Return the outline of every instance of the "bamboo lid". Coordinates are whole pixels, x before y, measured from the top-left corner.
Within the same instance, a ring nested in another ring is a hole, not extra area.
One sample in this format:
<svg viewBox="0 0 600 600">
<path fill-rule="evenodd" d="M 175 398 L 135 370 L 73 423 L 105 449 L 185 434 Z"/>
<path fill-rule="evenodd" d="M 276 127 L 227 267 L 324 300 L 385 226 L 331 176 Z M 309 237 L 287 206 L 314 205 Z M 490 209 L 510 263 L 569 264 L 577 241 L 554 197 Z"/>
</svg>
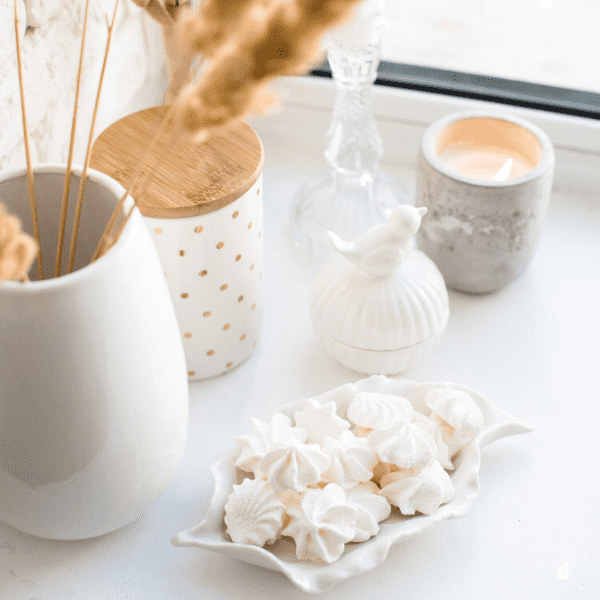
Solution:
<svg viewBox="0 0 600 600">
<path fill-rule="evenodd" d="M 227 130 L 213 133 L 203 143 L 198 143 L 182 134 L 176 134 L 173 124 L 169 123 L 146 161 L 132 195 L 143 215 L 158 218 L 183 218 L 209 213 L 225 206 L 236 200 L 252 187 L 260 175 L 264 160 L 264 151 L 259 137 L 249 125 L 240 123 Z M 107 174 L 127 188 L 132 175 L 138 166 L 139 161 L 167 110 L 168 106 L 159 106 L 133 113 L 114 123 L 98 136 L 93 146 L 90 167 Z M 147 176 L 151 176 L 149 185 L 143 186 Z M 139 197 L 140 192 L 144 187 L 143 196 Z"/>
</svg>

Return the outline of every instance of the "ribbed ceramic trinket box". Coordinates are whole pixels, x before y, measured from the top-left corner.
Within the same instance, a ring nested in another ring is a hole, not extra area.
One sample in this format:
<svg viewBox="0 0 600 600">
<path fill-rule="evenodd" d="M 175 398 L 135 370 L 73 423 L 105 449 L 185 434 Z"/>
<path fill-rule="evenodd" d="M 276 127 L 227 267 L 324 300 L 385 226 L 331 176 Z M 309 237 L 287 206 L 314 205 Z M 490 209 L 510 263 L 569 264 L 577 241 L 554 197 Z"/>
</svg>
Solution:
<svg viewBox="0 0 600 600">
<path fill-rule="evenodd" d="M 311 316 L 315 333 L 329 354 L 343 365 L 359 373 L 374 374 L 397 374 L 409 369 L 425 358 L 441 338 L 449 316 L 449 302 L 444 279 L 435 265 L 425 254 L 412 248 L 413 240 L 426 209 L 404 206 L 395 210 L 387 223 L 372 228 L 350 243 L 345 242 L 330 232 L 329 237 L 338 254 L 328 261 L 318 274 L 313 287 L 311 299 Z"/>
<path fill-rule="evenodd" d="M 263 240 L 262 171 L 264 152 L 258 135 L 244 122 L 229 129 L 211 134 L 205 142 L 198 143 L 176 132 L 171 125 L 165 127 L 141 174 L 141 193 L 134 190 L 133 195 L 151 233 L 164 269 L 178 321 L 186 358 L 189 379 L 201 379 L 225 372 L 248 358 L 257 344 L 262 324 L 263 304 Z M 126 187 L 144 152 L 168 108 L 163 106 L 137 112 L 114 123 L 99 136 L 93 147 L 92 167 L 108 174 Z"/>
</svg>

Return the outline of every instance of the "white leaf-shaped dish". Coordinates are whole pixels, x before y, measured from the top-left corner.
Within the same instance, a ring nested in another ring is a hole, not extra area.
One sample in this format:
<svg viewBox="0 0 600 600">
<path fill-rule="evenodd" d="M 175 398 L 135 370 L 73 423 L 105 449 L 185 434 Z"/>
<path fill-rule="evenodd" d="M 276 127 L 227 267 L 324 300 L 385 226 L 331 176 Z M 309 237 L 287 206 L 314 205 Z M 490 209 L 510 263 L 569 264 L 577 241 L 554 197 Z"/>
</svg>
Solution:
<svg viewBox="0 0 600 600">
<path fill-rule="evenodd" d="M 443 382 L 421 384 L 401 379 L 390 379 L 384 376 L 375 375 L 352 384 L 347 384 L 315 398 L 322 403 L 336 401 L 338 415 L 345 419 L 348 407 L 355 394 L 362 391 L 392 394 L 407 398 L 418 412 L 429 416 L 430 411 L 425 404 L 425 396 L 431 389 L 442 388 L 456 389 L 469 392 L 483 413 L 484 427 L 478 437 L 462 448 L 454 460 L 455 470 L 449 474 L 455 487 L 455 495 L 452 501 L 439 507 L 432 515 L 403 516 L 394 508 L 389 518 L 382 522 L 380 532 L 366 542 L 348 544 L 339 560 L 330 565 L 322 565 L 296 560 L 294 541 L 284 537 L 268 548 L 232 543 L 225 530 L 224 508 L 233 485 L 241 482 L 246 475 L 233 466 L 240 448 L 233 448 L 211 468 L 215 482 L 215 488 L 206 518 L 197 526 L 174 536 L 171 541 L 174 546 L 192 546 L 210 550 L 256 565 L 283 573 L 300 589 L 314 593 L 326 591 L 339 582 L 372 569 L 385 559 L 391 546 L 399 543 L 446 519 L 465 516 L 473 500 L 478 496 L 479 484 L 480 450 L 494 441 L 506 436 L 533 431 L 531 427 L 497 408 L 477 392 L 459 384 Z M 280 406 L 279 411 L 293 419 L 294 412 L 301 410 L 306 399 Z"/>
</svg>

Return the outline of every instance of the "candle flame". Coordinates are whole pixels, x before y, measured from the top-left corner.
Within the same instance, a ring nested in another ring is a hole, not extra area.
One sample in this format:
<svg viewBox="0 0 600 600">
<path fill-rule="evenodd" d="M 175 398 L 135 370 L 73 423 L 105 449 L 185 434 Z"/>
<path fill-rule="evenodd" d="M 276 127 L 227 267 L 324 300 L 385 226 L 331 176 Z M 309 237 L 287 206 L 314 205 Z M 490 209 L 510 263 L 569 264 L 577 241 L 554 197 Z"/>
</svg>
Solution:
<svg viewBox="0 0 600 600">
<path fill-rule="evenodd" d="M 494 181 L 506 181 L 508 178 L 512 169 L 513 159 L 509 158 L 499 171 L 494 175 L 490 178 Z"/>
</svg>

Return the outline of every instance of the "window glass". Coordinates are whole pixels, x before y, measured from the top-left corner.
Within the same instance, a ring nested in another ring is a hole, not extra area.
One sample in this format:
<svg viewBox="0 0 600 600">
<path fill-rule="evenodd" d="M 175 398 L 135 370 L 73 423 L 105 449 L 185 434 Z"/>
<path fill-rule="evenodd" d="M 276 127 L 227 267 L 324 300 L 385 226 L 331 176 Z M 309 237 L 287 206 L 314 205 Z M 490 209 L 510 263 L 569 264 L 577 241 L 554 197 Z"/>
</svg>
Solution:
<svg viewBox="0 0 600 600">
<path fill-rule="evenodd" d="M 384 40 L 382 58 L 390 61 L 518 80 L 595 92 L 600 92 L 600 0 L 422 0 L 418 2 L 407 2 L 399 0 L 386 0 L 390 28 Z"/>
</svg>

